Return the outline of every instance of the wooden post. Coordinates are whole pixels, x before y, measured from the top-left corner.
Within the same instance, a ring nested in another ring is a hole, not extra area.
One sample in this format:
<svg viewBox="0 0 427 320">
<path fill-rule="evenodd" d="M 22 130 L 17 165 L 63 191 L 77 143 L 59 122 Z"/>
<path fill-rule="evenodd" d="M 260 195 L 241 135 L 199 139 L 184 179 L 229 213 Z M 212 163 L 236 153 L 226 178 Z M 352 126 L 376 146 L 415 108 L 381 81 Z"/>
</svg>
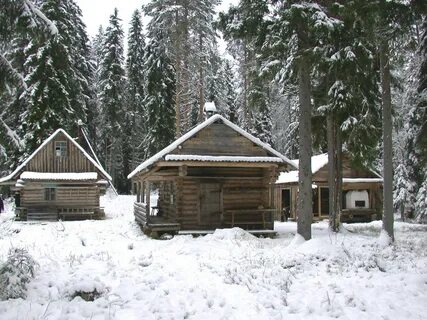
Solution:
<svg viewBox="0 0 427 320">
<path fill-rule="evenodd" d="M 151 210 L 150 205 L 150 181 L 146 181 L 146 203 L 147 215 L 148 217 L 151 213 L 150 208 Z"/>
</svg>

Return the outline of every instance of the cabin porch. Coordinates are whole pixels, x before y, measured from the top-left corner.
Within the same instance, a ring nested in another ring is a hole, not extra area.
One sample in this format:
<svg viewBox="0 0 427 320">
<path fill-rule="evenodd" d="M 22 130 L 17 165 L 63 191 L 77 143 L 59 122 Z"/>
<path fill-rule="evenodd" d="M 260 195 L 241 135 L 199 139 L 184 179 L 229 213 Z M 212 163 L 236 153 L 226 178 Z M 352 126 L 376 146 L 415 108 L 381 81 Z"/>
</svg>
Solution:
<svg viewBox="0 0 427 320">
<path fill-rule="evenodd" d="M 368 222 L 381 219 L 382 201 L 382 191 L 380 183 L 363 183 L 345 182 L 343 184 L 341 222 Z M 276 219 L 281 220 L 287 219 L 296 220 L 297 214 L 297 208 L 298 184 L 290 184 L 288 185 L 278 185 L 276 191 L 276 201 L 278 209 Z M 329 219 L 329 190 L 327 182 L 313 184 L 312 204 L 313 210 L 313 221 Z M 363 195 L 363 199 L 355 199 L 347 201 L 348 195 L 351 193 Z"/>
<path fill-rule="evenodd" d="M 163 232 L 192 231 L 190 230 L 205 231 L 221 228 L 239 227 L 248 230 L 273 230 L 274 214 L 276 210 L 273 206 L 273 192 L 275 175 L 275 167 L 266 164 L 253 166 L 239 164 L 240 168 L 219 167 L 203 167 L 199 165 L 193 167 L 181 166 L 174 168 L 167 167 L 160 169 L 138 181 L 134 181 L 134 192 L 138 198 L 134 204 L 135 220 L 147 230 Z M 158 199 L 155 205 L 151 207 L 149 194 L 152 189 L 158 189 Z"/>
</svg>

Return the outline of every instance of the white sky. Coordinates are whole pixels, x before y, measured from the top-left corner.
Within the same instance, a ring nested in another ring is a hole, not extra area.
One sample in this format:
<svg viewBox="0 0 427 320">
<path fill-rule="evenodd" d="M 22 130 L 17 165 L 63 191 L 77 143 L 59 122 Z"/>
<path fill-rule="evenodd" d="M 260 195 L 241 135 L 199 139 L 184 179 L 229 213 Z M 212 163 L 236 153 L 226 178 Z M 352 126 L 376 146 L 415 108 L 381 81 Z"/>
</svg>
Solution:
<svg viewBox="0 0 427 320">
<path fill-rule="evenodd" d="M 119 12 L 119 16 L 122 20 L 124 30 L 126 35 L 129 27 L 130 20 L 133 12 L 137 9 L 141 10 L 141 6 L 149 2 L 151 0 L 75 0 L 81 9 L 83 14 L 83 20 L 87 27 L 87 31 L 90 38 L 96 35 L 99 27 L 102 24 L 104 28 L 108 25 L 109 17 L 117 6 Z M 221 4 L 218 6 L 217 11 L 225 11 L 232 4 L 237 4 L 240 0 L 223 0 Z"/>
</svg>

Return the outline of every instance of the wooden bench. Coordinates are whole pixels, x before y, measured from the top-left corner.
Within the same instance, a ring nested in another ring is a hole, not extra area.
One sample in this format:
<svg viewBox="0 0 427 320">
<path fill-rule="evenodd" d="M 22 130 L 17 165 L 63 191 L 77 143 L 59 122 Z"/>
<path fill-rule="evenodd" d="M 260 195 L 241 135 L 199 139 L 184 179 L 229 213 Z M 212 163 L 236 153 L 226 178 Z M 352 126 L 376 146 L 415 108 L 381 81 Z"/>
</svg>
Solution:
<svg viewBox="0 0 427 320">
<path fill-rule="evenodd" d="M 375 209 L 365 208 L 352 208 L 350 209 L 342 209 L 341 214 L 341 222 L 370 222 L 377 219 L 377 213 Z"/>
</svg>

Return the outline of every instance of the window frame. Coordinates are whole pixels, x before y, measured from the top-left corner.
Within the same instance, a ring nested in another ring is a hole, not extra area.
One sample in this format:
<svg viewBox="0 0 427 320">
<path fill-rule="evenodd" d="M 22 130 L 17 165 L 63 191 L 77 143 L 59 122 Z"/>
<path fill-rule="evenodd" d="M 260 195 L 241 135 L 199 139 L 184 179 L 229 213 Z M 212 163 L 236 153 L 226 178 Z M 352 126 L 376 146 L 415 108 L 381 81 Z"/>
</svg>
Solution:
<svg viewBox="0 0 427 320">
<path fill-rule="evenodd" d="M 56 201 L 56 188 L 48 187 L 46 188 L 44 188 L 44 200 L 47 201 Z"/>
<path fill-rule="evenodd" d="M 68 146 L 67 141 L 61 140 L 57 141 L 55 141 L 55 156 L 60 158 L 64 158 L 68 156 Z M 59 150 L 59 154 L 58 152 Z"/>
</svg>

